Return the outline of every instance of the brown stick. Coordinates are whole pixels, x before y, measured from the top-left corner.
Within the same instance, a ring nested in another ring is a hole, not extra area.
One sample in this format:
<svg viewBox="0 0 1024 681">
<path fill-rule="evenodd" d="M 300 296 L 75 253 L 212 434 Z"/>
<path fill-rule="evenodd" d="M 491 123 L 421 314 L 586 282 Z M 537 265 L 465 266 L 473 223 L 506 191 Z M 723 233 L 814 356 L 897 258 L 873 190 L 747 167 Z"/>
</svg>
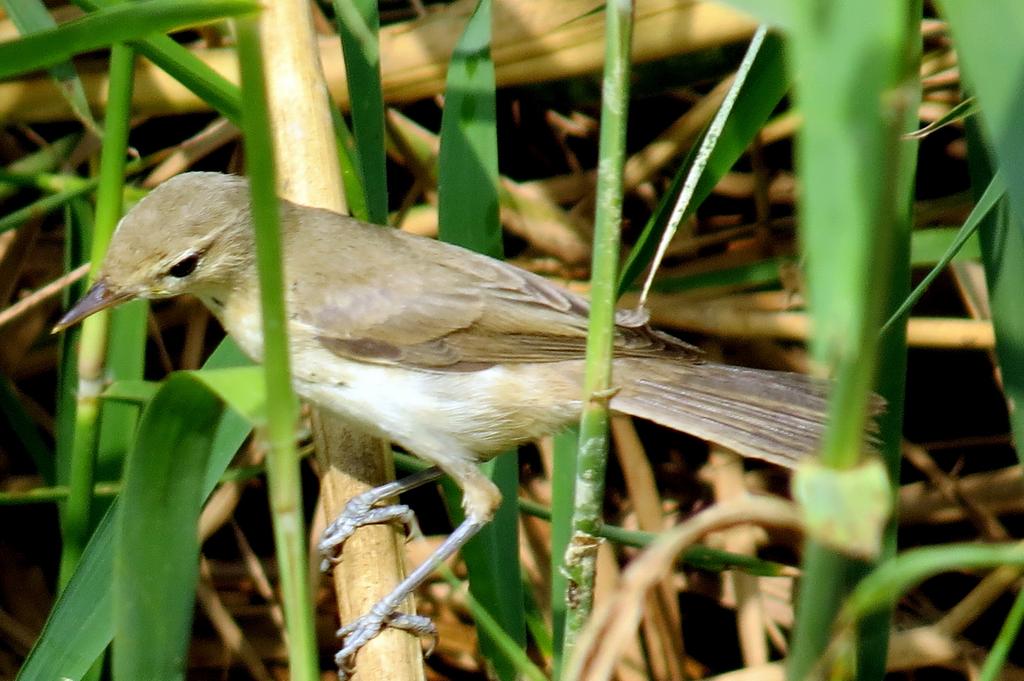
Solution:
<svg viewBox="0 0 1024 681">
<path fill-rule="evenodd" d="M 268 4 L 260 18 L 270 112 L 275 140 L 279 195 L 294 202 L 344 213 L 348 211 L 344 198 L 327 93 L 316 42 L 307 0 L 276 0 Z M 312 428 L 319 459 L 323 462 L 322 494 L 327 514 L 333 517 L 340 513 L 350 498 L 394 477 L 387 444 L 351 431 L 347 425 L 329 412 L 314 410 Z M 366 613 L 373 604 L 388 593 L 404 577 L 403 540 L 393 526 L 378 526 L 361 529 L 346 544 L 341 563 L 333 569 L 341 619 L 347 623 Z M 360 651 L 356 678 L 416 681 L 423 678 L 422 657 L 418 640 L 410 634 L 388 629 Z M 340 49 L 334 44 L 334 59 L 340 59 Z"/>
<path fill-rule="evenodd" d="M 793 340 L 806 340 L 809 336 L 811 319 L 805 312 L 768 311 L 743 307 L 727 301 L 699 302 L 681 295 L 657 295 L 648 300 L 653 323 L 671 328 L 715 335 L 745 338 L 767 338 Z M 994 334 L 991 322 L 985 320 L 913 317 L 909 320 L 907 332 L 908 346 L 959 349 L 990 349 L 994 347 Z M 624 306 L 630 305 L 625 299 Z"/>
<path fill-rule="evenodd" d="M 87 275 L 90 267 L 90 263 L 86 263 L 49 283 L 0 312 L 0 328 L 17 319 L 38 305 L 57 295 L 66 287 L 80 280 Z"/>
</svg>

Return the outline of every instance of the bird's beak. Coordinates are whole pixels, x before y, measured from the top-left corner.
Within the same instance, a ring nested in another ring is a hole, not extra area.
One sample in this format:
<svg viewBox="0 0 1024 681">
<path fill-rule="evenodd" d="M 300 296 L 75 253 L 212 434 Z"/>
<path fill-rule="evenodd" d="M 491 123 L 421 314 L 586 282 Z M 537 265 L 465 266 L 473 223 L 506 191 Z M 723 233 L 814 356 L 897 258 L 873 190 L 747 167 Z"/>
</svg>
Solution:
<svg viewBox="0 0 1024 681">
<path fill-rule="evenodd" d="M 102 310 L 107 309 L 134 297 L 131 293 L 113 291 L 104 279 L 99 279 L 88 291 L 54 326 L 51 333 L 57 333 L 79 322 L 89 316 Z"/>
</svg>

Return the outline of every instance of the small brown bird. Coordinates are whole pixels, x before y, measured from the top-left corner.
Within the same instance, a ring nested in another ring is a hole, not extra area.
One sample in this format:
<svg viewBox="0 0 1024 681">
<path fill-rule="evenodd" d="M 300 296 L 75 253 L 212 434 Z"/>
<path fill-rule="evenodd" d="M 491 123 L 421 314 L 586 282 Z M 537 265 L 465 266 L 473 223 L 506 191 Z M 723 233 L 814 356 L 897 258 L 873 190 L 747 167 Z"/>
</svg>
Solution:
<svg viewBox="0 0 1024 681">
<path fill-rule="evenodd" d="M 428 620 L 398 612 L 398 605 L 434 568 L 490 520 L 501 499 L 497 489 L 475 464 L 579 420 L 589 303 L 528 271 L 456 246 L 365 223 L 332 212 L 281 201 L 281 213 L 288 325 L 295 389 L 304 398 L 398 444 L 438 467 L 358 497 L 329 529 L 319 547 L 330 556 L 359 525 L 405 517 L 403 509 L 373 507 L 384 498 L 447 473 L 463 488 L 466 520 L 435 554 L 368 614 L 340 631 L 345 638 L 338 660 L 343 669 L 350 666 L 357 650 L 387 624 L 422 633 L 433 631 Z M 259 362 L 263 347 L 248 181 L 237 176 L 194 172 L 175 177 L 154 190 L 124 217 L 114 235 L 97 283 L 57 324 L 58 331 L 99 310 L 136 298 L 158 299 L 187 293 L 200 297 L 245 352 Z M 825 422 L 828 382 L 800 375 L 733 367 L 704 361 L 698 349 L 649 327 L 643 314 L 622 311 L 616 317 L 613 411 L 644 418 L 725 446 L 741 454 L 789 466 L 815 451 Z"/>
</svg>

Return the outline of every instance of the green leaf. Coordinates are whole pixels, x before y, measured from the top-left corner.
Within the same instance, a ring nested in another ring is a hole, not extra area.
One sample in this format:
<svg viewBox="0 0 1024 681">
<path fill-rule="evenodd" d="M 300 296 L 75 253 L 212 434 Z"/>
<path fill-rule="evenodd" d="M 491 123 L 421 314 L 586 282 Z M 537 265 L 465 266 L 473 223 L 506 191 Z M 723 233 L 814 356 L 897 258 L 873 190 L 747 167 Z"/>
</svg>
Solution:
<svg viewBox="0 0 1024 681">
<path fill-rule="evenodd" d="M 81 81 L 71 61 L 64 61 L 53 66 L 50 70 L 51 75 L 76 117 L 80 119 L 86 127 L 102 139 L 103 134 L 92 115 Z M 58 26 L 40 0 L 4 0 L 4 7 L 21 34 L 26 35 L 54 28 Z"/>
<path fill-rule="evenodd" d="M 263 348 L 263 375 L 266 387 L 266 426 L 260 429 L 261 441 L 266 444 L 266 467 L 276 559 L 278 565 L 287 638 L 289 642 L 289 675 L 296 681 L 310 681 L 319 675 L 308 562 L 307 536 L 304 527 L 300 463 L 295 444 L 295 428 L 298 415 L 298 402 L 292 387 L 284 279 L 283 248 L 273 139 L 271 128 L 260 24 L 254 16 L 236 21 L 243 100 L 243 130 L 249 180 L 251 217 L 255 240 Z"/>
<path fill-rule="evenodd" d="M 975 115 L 980 109 L 974 98 L 969 98 L 960 102 L 937 120 L 916 131 L 904 135 L 904 139 L 915 139 L 920 140 L 945 127 L 954 123 L 965 120 L 967 117 Z"/>
<path fill-rule="evenodd" d="M 457 244 L 494 257 L 502 257 L 503 253 L 499 220 L 495 87 L 494 65 L 490 55 L 490 0 L 481 0 L 455 47 L 449 67 L 446 85 L 444 114 L 442 119 L 438 185 L 439 197 L 439 237 L 444 241 Z"/>
<path fill-rule="evenodd" d="M 911 549 L 884 563 L 864 578 L 856 587 L 843 607 L 842 617 L 843 623 L 850 623 L 880 609 L 893 606 L 910 587 L 928 578 L 943 572 L 990 568 L 1002 566 L 1024 566 L 1024 548 L 1017 542 L 1012 543 L 984 545 L 972 544 L 951 544 Z"/>
<path fill-rule="evenodd" d="M 913 230 L 911 237 L 911 265 L 917 267 L 936 264 L 941 261 L 954 244 L 958 247 L 952 259 L 953 262 L 969 260 L 979 261 L 981 256 L 980 245 L 976 233 L 959 243 L 962 227 L 932 227 L 925 229 Z"/>
<path fill-rule="evenodd" d="M 937 4 L 948 21 L 958 56 L 958 62 L 966 83 L 980 104 L 980 118 L 995 161 L 1005 178 L 1010 202 L 1016 215 L 1024 215 L 1024 130 L 1020 123 L 1024 118 L 1024 47 L 1020 39 L 1024 32 L 1024 4 L 1016 0 L 989 0 L 979 3 L 969 0 L 941 0 Z"/>
<path fill-rule="evenodd" d="M 209 389 L 254 426 L 262 426 L 266 421 L 266 403 L 265 380 L 262 367 L 252 365 L 217 369 L 207 369 L 191 372 L 192 376 L 200 381 Z"/>
<path fill-rule="evenodd" d="M 1020 309 L 1020 293 L 1024 288 L 1024 217 L 1012 209 L 1008 197 L 1004 197 L 982 221 L 979 230 L 979 236 L 990 301 L 995 338 L 995 347 L 1010 418 L 1010 425 L 1014 438 L 1018 460 L 1024 462 L 1024 452 L 1019 443 L 1024 442 L 1024 410 L 1014 407 L 1024 403 L 1024 316 Z M 966 124 L 968 147 L 968 163 L 972 184 L 972 190 L 977 196 L 980 188 L 994 184 L 998 173 L 994 172 L 978 126 L 973 119 Z M 984 195 L 978 197 L 979 204 Z"/>
<path fill-rule="evenodd" d="M 960 252 L 963 247 L 976 233 L 980 225 L 997 203 L 1005 194 L 1005 185 L 1000 174 L 996 173 L 961 228 L 936 264 L 882 327 L 881 333 L 885 333 L 892 325 L 902 319 L 916 303 L 935 279 Z"/>
<path fill-rule="evenodd" d="M 16 40 L 0 43 L 0 78 L 5 78 L 58 64 L 74 55 L 107 46 L 117 42 L 141 38 L 147 35 L 207 22 L 229 16 L 256 11 L 260 5 L 252 0 L 149 0 L 142 2 L 115 6 L 86 16 L 53 29 L 36 33 Z"/>
<path fill-rule="evenodd" d="M 496 257 L 503 253 L 498 204 L 498 164 L 494 66 L 490 53 L 491 27 L 491 0 L 481 0 L 457 43 L 448 69 L 439 158 L 439 235 L 441 239 Z M 484 469 L 502 492 L 503 502 L 493 520 L 461 551 L 469 569 L 471 593 L 497 622 L 503 635 L 496 638 L 494 629 L 480 628 L 480 648 L 500 679 L 517 679 L 516 661 L 501 652 L 511 645 L 523 649 L 526 644 L 524 605 L 518 551 L 518 537 L 515 499 L 518 488 L 518 465 L 515 455 L 505 454 L 484 465 Z M 461 522 L 461 508 L 453 485 L 445 486 L 454 521 Z"/>
<path fill-rule="evenodd" d="M 788 90 L 790 81 L 785 69 L 782 40 L 770 34 L 764 40 L 735 100 L 732 112 L 721 131 L 681 219 L 690 217 L 744 152 Z M 626 260 L 619 282 L 619 295 L 633 285 L 652 259 L 678 197 L 696 159 L 700 145 L 694 145 L 675 175 L 671 188 L 664 194 L 656 212 L 652 215 Z"/>
<path fill-rule="evenodd" d="M 339 34 L 341 38 L 358 160 L 366 196 L 368 221 L 379 224 L 386 224 L 388 215 L 385 133 L 385 110 L 381 80 L 379 38 L 379 14 L 376 0 L 335 0 L 334 4 Z"/>
<path fill-rule="evenodd" d="M 222 405 L 216 396 L 187 375 L 172 375 L 149 404 L 142 418 L 133 451 L 127 463 L 115 533 L 114 584 L 114 637 L 113 678 L 127 681 L 135 679 L 171 680 L 182 679 L 190 636 L 195 587 L 198 576 L 198 541 L 195 527 L 205 494 L 202 484 L 213 448 Z"/>
<path fill-rule="evenodd" d="M 110 642 L 114 634 L 113 613 L 113 555 L 115 518 L 120 508 L 120 502 L 115 502 L 98 524 L 69 583 L 59 596 L 39 637 L 17 676 L 17 681 L 52 681 L 56 679 L 80 680 Z M 202 489 L 204 498 L 211 492 L 251 430 L 251 425 L 238 413 L 228 410 L 223 412 L 216 430 Z M 248 364 L 247 360 L 231 339 L 226 339 L 211 356 L 204 368 L 222 368 Z M 197 380 L 188 373 L 182 375 Z"/>
<path fill-rule="evenodd" d="M 132 42 L 136 50 L 210 105 L 214 109 L 236 124 L 241 124 L 241 92 L 239 86 L 229 81 L 214 70 L 186 48 L 165 35 L 154 35 Z M 128 0 L 73 0 L 78 6 L 91 11 L 128 4 Z"/>
</svg>

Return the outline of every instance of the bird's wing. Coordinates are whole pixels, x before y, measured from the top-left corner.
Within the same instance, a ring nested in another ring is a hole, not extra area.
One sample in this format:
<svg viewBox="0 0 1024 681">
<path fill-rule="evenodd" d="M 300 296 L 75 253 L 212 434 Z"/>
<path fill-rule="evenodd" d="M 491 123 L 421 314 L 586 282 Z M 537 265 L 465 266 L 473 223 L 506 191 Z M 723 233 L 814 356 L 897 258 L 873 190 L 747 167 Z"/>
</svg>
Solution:
<svg viewBox="0 0 1024 681">
<path fill-rule="evenodd" d="M 454 371 L 478 370 L 497 363 L 531 363 L 584 358 L 589 304 L 582 298 L 518 267 L 451 245 L 373 226 L 348 236 L 361 239 L 362 261 L 354 261 L 355 253 L 337 245 L 325 250 L 342 262 L 335 264 L 337 275 L 316 281 L 300 296 L 307 303 L 298 307 L 305 323 L 314 326 L 319 343 L 337 355 L 357 360 L 431 370 Z M 677 352 L 693 357 L 697 351 L 681 342 L 649 329 L 641 315 L 623 311 L 617 319 L 616 354 L 643 355 Z M 368 247 L 382 256 L 373 267 L 365 256 Z"/>
</svg>

